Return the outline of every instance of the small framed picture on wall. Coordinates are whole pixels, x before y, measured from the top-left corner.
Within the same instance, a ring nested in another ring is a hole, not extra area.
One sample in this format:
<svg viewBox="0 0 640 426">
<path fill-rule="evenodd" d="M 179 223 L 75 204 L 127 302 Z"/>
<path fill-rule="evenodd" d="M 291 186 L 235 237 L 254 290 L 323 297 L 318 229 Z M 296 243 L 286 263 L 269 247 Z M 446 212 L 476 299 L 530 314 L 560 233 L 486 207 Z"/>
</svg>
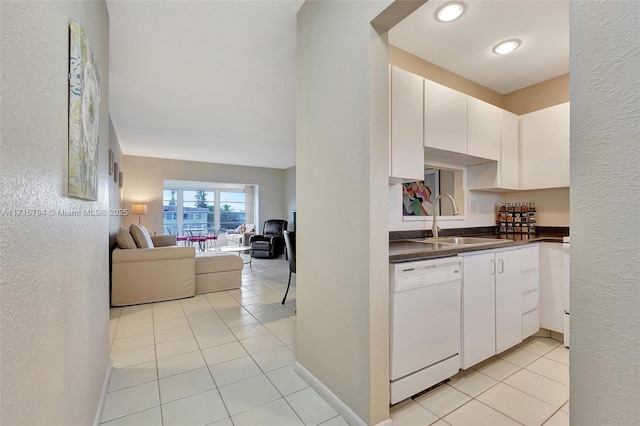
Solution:
<svg viewBox="0 0 640 426">
<path fill-rule="evenodd" d="M 123 173 L 121 172 L 119 172 L 118 180 L 119 188 L 122 188 L 123 186 Z"/>
<path fill-rule="evenodd" d="M 119 173 L 119 168 L 117 163 L 114 163 L 113 178 L 115 183 L 118 183 Z"/>
</svg>

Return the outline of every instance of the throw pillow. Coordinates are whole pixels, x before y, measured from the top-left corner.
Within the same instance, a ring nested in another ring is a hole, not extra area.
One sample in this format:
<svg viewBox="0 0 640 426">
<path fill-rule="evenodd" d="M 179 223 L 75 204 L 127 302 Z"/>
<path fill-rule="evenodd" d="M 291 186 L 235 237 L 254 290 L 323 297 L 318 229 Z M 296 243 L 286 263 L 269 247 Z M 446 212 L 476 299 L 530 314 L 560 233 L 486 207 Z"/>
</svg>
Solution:
<svg viewBox="0 0 640 426">
<path fill-rule="evenodd" d="M 237 227 L 235 232 L 239 234 L 242 233 L 244 233 L 246 228 L 245 225 L 241 225 Z"/>
<path fill-rule="evenodd" d="M 133 238 L 128 229 L 120 228 L 117 233 L 116 241 L 120 249 L 136 249 L 137 246 Z"/>
<path fill-rule="evenodd" d="M 135 225 L 137 224 L 131 224 L 129 230 L 138 248 L 154 248 L 154 245 L 148 232 L 143 226 Z"/>
<path fill-rule="evenodd" d="M 253 224 L 246 224 L 245 228 L 245 232 L 255 232 L 255 225 Z"/>
</svg>

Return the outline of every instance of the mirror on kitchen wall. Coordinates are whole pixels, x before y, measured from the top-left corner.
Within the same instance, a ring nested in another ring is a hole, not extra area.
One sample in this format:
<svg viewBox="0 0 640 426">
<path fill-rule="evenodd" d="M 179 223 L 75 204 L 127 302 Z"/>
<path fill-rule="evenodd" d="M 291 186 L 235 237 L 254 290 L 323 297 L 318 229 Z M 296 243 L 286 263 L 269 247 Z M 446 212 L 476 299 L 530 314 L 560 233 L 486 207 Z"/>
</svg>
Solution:
<svg viewBox="0 0 640 426">
<path fill-rule="evenodd" d="M 424 172 L 425 176 L 423 181 L 402 183 L 402 219 L 408 221 L 430 219 L 434 213 L 434 202 L 439 194 L 450 194 L 454 199 L 460 215 L 453 217 L 453 207 L 448 197 L 442 197 L 435 207 L 439 219 L 448 220 L 464 219 L 464 207 L 463 170 L 446 168 L 427 165 Z"/>
</svg>

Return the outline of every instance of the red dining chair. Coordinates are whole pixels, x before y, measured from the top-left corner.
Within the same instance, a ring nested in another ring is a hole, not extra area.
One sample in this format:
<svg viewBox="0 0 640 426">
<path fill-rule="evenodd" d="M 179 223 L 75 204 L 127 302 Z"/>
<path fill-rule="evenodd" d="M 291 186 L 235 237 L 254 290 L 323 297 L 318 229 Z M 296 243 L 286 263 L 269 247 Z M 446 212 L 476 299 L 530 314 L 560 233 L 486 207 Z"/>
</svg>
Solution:
<svg viewBox="0 0 640 426">
<path fill-rule="evenodd" d="M 186 244 L 188 241 L 188 236 L 183 234 L 185 233 L 183 232 L 178 232 L 177 238 L 177 242 L 182 243 L 182 245 L 186 245 Z"/>
<path fill-rule="evenodd" d="M 207 237 L 206 235 L 202 235 L 204 230 L 200 229 L 187 229 L 188 236 L 187 237 L 187 241 L 192 244 L 197 243 L 200 251 L 206 251 L 205 248 Z"/>
</svg>

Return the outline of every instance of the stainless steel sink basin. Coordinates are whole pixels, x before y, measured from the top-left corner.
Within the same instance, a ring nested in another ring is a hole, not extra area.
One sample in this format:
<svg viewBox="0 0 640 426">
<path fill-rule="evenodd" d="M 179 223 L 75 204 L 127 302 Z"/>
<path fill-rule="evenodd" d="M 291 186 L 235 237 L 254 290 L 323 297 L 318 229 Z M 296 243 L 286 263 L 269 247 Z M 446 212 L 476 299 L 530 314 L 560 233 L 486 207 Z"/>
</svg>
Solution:
<svg viewBox="0 0 640 426">
<path fill-rule="evenodd" d="M 500 239 L 489 238 L 473 237 L 439 237 L 437 238 L 429 238 L 418 240 L 411 240 L 426 244 L 439 245 L 445 246 L 450 245 L 467 246 L 486 245 L 499 244 L 505 242 L 509 242 L 512 240 Z"/>
<path fill-rule="evenodd" d="M 472 237 L 439 237 L 437 238 L 429 238 L 425 239 L 425 242 L 434 242 L 448 244 L 463 244 L 467 245 L 472 244 L 486 244 L 499 243 L 507 240 L 502 240 L 490 238 Z"/>
</svg>

